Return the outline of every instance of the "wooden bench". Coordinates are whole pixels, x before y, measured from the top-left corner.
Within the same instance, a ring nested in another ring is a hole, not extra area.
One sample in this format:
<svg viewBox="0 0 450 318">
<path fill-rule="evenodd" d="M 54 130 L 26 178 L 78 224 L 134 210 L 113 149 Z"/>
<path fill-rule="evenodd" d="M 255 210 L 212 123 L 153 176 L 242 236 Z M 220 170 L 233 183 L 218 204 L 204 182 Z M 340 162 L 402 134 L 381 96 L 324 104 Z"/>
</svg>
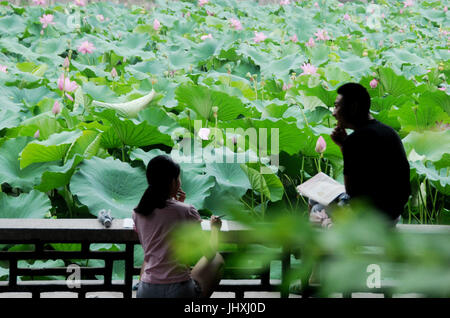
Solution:
<svg viewBox="0 0 450 318">
<path fill-rule="evenodd" d="M 124 298 L 132 298 L 132 292 L 133 276 L 139 276 L 140 268 L 134 266 L 134 246 L 140 244 L 138 237 L 134 230 L 123 227 L 123 220 L 119 219 L 115 220 L 110 228 L 105 228 L 95 219 L 0 219 L 0 244 L 28 244 L 34 247 L 32 251 L 0 251 L 0 261 L 9 261 L 9 276 L 8 281 L 0 281 L 0 292 L 31 293 L 33 298 L 39 298 L 42 292 L 76 292 L 79 298 L 85 298 L 87 292 L 97 292 L 110 291 L 123 293 Z M 255 268 L 225 268 L 224 278 L 217 290 L 223 292 L 234 292 L 237 298 L 244 298 L 244 291 L 280 291 L 283 298 L 288 296 L 288 285 L 277 282 L 271 285 L 270 276 L 270 266 Z M 81 283 L 80 288 L 70 288 L 67 280 L 43 281 L 36 280 L 30 281 L 18 281 L 18 277 L 23 276 L 39 277 L 46 276 L 63 276 L 68 277 L 72 272 L 68 271 L 68 266 L 55 268 L 20 268 L 17 263 L 21 260 L 55 260 L 58 259 L 64 260 L 77 259 L 96 259 L 104 261 L 104 267 L 80 267 Z M 253 243 L 245 240 L 245 234 L 247 230 L 237 223 L 228 221 L 228 230 L 221 233 L 221 241 L 229 243 L 238 243 L 245 241 L 245 245 Z M 99 251 L 91 250 L 91 245 L 97 243 L 112 243 L 125 245 L 125 251 Z M 80 251 L 61 251 L 48 248 L 48 243 L 75 243 L 81 246 Z M 125 261 L 123 282 L 112 281 L 113 265 L 117 261 Z M 277 258 L 282 261 L 284 271 L 289 267 L 289 257 L 285 256 L 280 252 Z M 225 260 L 233 256 L 233 252 L 221 252 Z M 103 276 L 103 280 L 95 279 L 96 274 Z M 249 275 L 253 276 L 257 279 L 248 280 Z M 255 252 L 255 258 L 259 257 Z"/>
</svg>

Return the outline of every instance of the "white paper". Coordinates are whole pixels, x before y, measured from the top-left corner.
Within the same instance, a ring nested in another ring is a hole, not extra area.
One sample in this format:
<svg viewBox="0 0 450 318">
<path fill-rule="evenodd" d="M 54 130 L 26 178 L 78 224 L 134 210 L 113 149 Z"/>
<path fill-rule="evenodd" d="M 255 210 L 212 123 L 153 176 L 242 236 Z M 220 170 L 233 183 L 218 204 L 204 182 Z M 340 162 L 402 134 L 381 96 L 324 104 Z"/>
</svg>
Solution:
<svg viewBox="0 0 450 318">
<path fill-rule="evenodd" d="M 201 224 L 202 230 L 209 231 L 211 230 L 210 224 L 210 220 L 202 220 Z M 222 220 L 222 225 L 220 230 L 223 231 L 229 231 L 228 221 L 226 220 Z"/>
<path fill-rule="evenodd" d="M 134 224 L 133 219 L 129 218 L 125 218 L 124 220 L 123 218 L 123 228 L 129 228 L 133 229 L 134 228 Z"/>
<path fill-rule="evenodd" d="M 345 186 L 336 181 L 325 174 L 320 172 L 310 179 L 297 187 L 297 191 L 302 195 L 307 197 L 321 204 L 326 206 L 328 205 L 341 194 L 345 192 Z"/>
</svg>

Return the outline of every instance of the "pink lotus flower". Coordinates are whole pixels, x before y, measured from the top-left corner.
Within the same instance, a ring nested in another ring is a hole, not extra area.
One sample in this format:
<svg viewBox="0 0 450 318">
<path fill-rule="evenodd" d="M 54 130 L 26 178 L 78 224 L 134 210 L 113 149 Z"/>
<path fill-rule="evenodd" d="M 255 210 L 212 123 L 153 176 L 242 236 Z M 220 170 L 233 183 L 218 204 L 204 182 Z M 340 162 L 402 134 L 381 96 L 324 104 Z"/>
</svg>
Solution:
<svg viewBox="0 0 450 318">
<path fill-rule="evenodd" d="M 100 14 L 96 16 L 97 20 L 100 20 L 98 21 L 103 22 L 105 19 L 103 15 L 101 14 Z"/>
<path fill-rule="evenodd" d="M 260 32 L 254 31 L 255 36 L 253 40 L 254 40 L 255 43 L 258 43 L 265 40 L 268 37 L 264 35 L 263 32 Z"/>
<path fill-rule="evenodd" d="M 317 139 L 315 150 L 318 153 L 323 153 L 326 149 L 326 143 L 323 137 L 321 136 Z"/>
<path fill-rule="evenodd" d="M 208 3 L 210 1 L 208 0 L 199 0 L 198 3 L 199 6 L 202 6 Z"/>
<path fill-rule="evenodd" d="M 407 0 L 403 2 L 404 4 L 404 8 L 413 6 L 414 4 L 414 0 Z"/>
<path fill-rule="evenodd" d="M 352 19 L 351 18 L 349 14 L 348 13 L 345 13 L 344 17 L 343 15 L 343 19 L 348 21 Z"/>
<path fill-rule="evenodd" d="M 40 19 L 39 17 L 40 22 L 43 24 L 43 29 L 45 29 L 49 24 L 51 25 L 55 25 L 55 22 L 53 22 L 53 15 L 50 14 L 46 15 L 44 14 Z"/>
<path fill-rule="evenodd" d="M 44 5 L 46 4 L 46 0 L 33 0 L 33 3 L 36 5 Z"/>
<path fill-rule="evenodd" d="M 40 137 L 40 133 L 39 129 L 35 132 L 34 137 L 34 138 L 38 139 Z"/>
<path fill-rule="evenodd" d="M 7 73 L 7 66 L 1 65 L 0 63 L 0 72 Z"/>
<path fill-rule="evenodd" d="M 209 35 L 205 35 L 201 36 L 201 40 L 205 40 L 209 38 L 210 39 L 212 39 L 212 34 L 207 34 Z"/>
<path fill-rule="evenodd" d="M 243 28 L 239 20 L 234 18 L 231 18 L 230 21 L 232 27 L 236 30 L 242 30 Z"/>
<path fill-rule="evenodd" d="M 206 11 L 208 16 L 214 16 L 214 13 L 209 11 L 208 9 L 207 11 Z"/>
<path fill-rule="evenodd" d="M 281 0 L 280 3 L 280 5 L 286 5 L 290 4 L 290 0 Z"/>
<path fill-rule="evenodd" d="M 304 63 L 301 67 L 303 71 L 304 72 L 300 75 L 316 75 L 317 73 L 317 68 L 309 63 Z"/>
<path fill-rule="evenodd" d="M 114 78 L 118 76 L 118 74 L 115 68 L 114 67 L 111 71 L 111 76 Z"/>
<path fill-rule="evenodd" d="M 446 88 L 444 87 L 439 87 L 438 89 L 442 91 L 446 91 Z"/>
<path fill-rule="evenodd" d="M 316 33 L 313 34 L 316 36 L 316 40 L 329 40 L 330 38 L 327 33 L 327 31 L 323 29 L 319 29 Z"/>
<path fill-rule="evenodd" d="M 189 11 L 188 11 L 185 16 L 187 17 L 185 18 L 189 18 L 191 14 L 190 13 Z"/>
<path fill-rule="evenodd" d="M 403 9 L 400 9 L 399 12 L 401 15 L 403 13 Z"/>
<path fill-rule="evenodd" d="M 198 136 L 203 140 L 207 140 L 209 139 L 210 129 L 208 128 L 201 128 L 198 133 Z"/>
<path fill-rule="evenodd" d="M 84 0 L 74 0 L 74 4 L 78 6 L 86 6 L 86 1 Z"/>
<path fill-rule="evenodd" d="M 161 24 L 160 23 L 157 19 L 154 19 L 153 26 L 154 30 L 156 30 L 156 31 L 160 29 Z"/>
<path fill-rule="evenodd" d="M 381 15 L 381 18 L 385 18 L 385 14 L 383 12 Z"/>
<path fill-rule="evenodd" d="M 317 9 L 319 6 L 318 2 L 315 2 L 314 5 Z"/>
<path fill-rule="evenodd" d="M 70 79 L 64 77 L 64 73 L 63 75 L 62 73 L 57 82 L 58 86 L 58 88 L 62 91 L 71 92 L 75 91 L 78 87 L 78 86 L 75 81 L 70 81 Z"/>
<path fill-rule="evenodd" d="M 70 62 L 67 56 L 64 60 L 63 65 L 64 68 L 68 68 L 70 66 Z"/>
<path fill-rule="evenodd" d="M 344 4 L 343 3 L 339 3 L 338 6 L 338 7 L 342 7 Z"/>
<path fill-rule="evenodd" d="M 93 44 L 88 41 L 84 41 L 78 48 L 78 52 L 82 53 L 83 54 L 87 54 L 87 53 L 91 54 L 96 49 Z"/>
<path fill-rule="evenodd" d="M 294 35 L 290 37 L 290 40 L 295 43 L 298 42 L 298 38 L 296 34 L 294 34 Z"/>
<path fill-rule="evenodd" d="M 446 6 L 445 6 L 443 11 L 446 12 L 448 11 L 448 7 Z"/>
<path fill-rule="evenodd" d="M 53 114 L 56 115 L 60 113 L 61 111 L 61 107 L 59 103 L 57 102 L 59 101 L 55 101 L 55 102 L 51 111 L 52 111 Z"/>
<path fill-rule="evenodd" d="M 306 44 L 307 47 L 313 47 L 315 46 L 315 42 L 313 38 L 311 37 L 307 43 Z"/>
<path fill-rule="evenodd" d="M 378 82 L 377 79 L 374 78 L 371 82 L 370 80 L 370 84 L 369 82 L 371 88 L 373 89 L 377 87 L 378 86 Z"/>
</svg>

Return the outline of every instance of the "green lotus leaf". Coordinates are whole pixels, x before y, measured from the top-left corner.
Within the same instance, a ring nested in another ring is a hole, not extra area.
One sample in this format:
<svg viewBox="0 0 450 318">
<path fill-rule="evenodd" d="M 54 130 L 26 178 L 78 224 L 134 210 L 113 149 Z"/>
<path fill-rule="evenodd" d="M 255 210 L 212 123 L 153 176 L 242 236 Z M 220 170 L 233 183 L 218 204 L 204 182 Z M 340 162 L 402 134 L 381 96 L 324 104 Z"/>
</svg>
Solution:
<svg viewBox="0 0 450 318">
<path fill-rule="evenodd" d="M 89 130 L 85 130 L 82 135 L 73 143 L 69 149 L 65 158 L 65 161 L 72 158 L 75 154 L 79 154 L 86 159 L 90 159 L 91 157 L 96 155 L 100 147 L 101 138 L 101 134 L 97 131 Z"/>
<path fill-rule="evenodd" d="M 179 104 L 176 109 L 182 110 L 186 107 L 189 107 L 204 119 L 213 120 L 213 116 L 212 107 L 217 106 L 219 107 L 218 112 L 218 118 L 223 121 L 236 119 L 241 114 L 247 114 L 248 112 L 242 102 L 236 97 L 217 91 L 212 90 L 206 87 L 195 85 L 180 85 L 175 92 Z"/>
<path fill-rule="evenodd" d="M 79 166 L 79 170 L 73 175 L 70 183 L 70 187 L 72 194 L 77 196 L 79 201 L 88 207 L 90 213 L 96 216 L 101 209 L 111 210 L 111 215 L 116 218 L 127 218 L 131 217 L 132 210 L 138 203 L 148 185 L 145 175 L 145 171 L 139 168 L 133 168 L 128 164 L 112 158 L 103 159 L 96 157 L 91 158 L 93 159 L 85 160 Z"/>
<path fill-rule="evenodd" d="M 18 126 L 21 120 L 22 116 L 18 113 L 12 110 L 4 108 L 0 108 L 0 131 L 5 128 L 12 128 Z"/>
<path fill-rule="evenodd" d="M 399 109 L 390 111 L 391 116 L 397 117 L 401 125 L 402 131 L 408 133 L 411 131 L 420 131 L 436 127 L 437 123 L 442 122 L 446 123 L 450 122 L 450 118 L 442 109 L 442 108 L 434 104 L 424 104 L 422 103 L 416 106 L 406 103 Z"/>
<path fill-rule="evenodd" d="M 299 71 L 300 67 L 305 60 L 301 55 L 300 57 L 297 53 L 292 55 L 287 56 L 280 59 L 271 61 L 262 68 L 261 73 L 265 78 L 269 78 L 273 75 L 284 80 L 288 80 L 291 70 Z"/>
<path fill-rule="evenodd" d="M 217 182 L 225 191 L 229 191 L 239 197 L 242 197 L 245 193 L 251 186 L 246 175 L 238 163 L 206 163 L 206 173 L 215 177 Z"/>
<path fill-rule="evenodd" d="M 274 174 L 262 174 L 258 169 L 256 164 L 253 164 L 254 168 L 244 164 L 241 164 L 242 169 L 247 175 L 249 181 L 253 190 L 259 193 L 261 193 L 271 201 L 274 202 L 281 200 L 283 194 L 284 188 L 281 182 L 278 177 Z"/>
<path fill-rule="evenodd" d="M 43 140 L 47 139 L 54 134 L 62 132 L 63 128 L 53 114 L 49 112 L 46 112 L 35 116 L 23 121 L 19 127 L 20 129 L 20 135 L 25 136 L 34 136 L 37 130 L 39 130 L 39 139 Z M 48 104 L 54 105 L 50 100 Z"/>
<path fill-rule="evenodd" d="M 290 154 L 298 153 L 302 148 L 303 140 L 307 140 L 310 136 L 305 136 L 301 130 L 297 127 L 295 123 L 290 123 L 286 120 L 282 119 L 273 120 L 268 118 L 263 120 L 253 119 L 240 119 L 229 122 L 218 124 L 221 129 L 234 128 L 234 132 L 242 136 L 248 135 L 249 136 L 256 135 L 256 141 L 255 138 L 250 138 L 250 148 L 256 151 L 259 142 L 261 142 L 261 146 L 265 147 L 268 155 L 272 154 L 272 142 L 274 143 L 273 147 L 276 153 L 276 142 L 278 142 L 278 151 L 284 151 Z M 261 131 L 264 131 L 267 137 L 267 143 L 263 145 L 263 139 L 259 137 Z M 241 141 L 238 137 L 238 143 Z"/>
<path fill-rule="evenodd" d="M 211 211 L 215 215 L 220 215 L 224 214 L 227 215 L 231 214 L 230 211 L 238 210 L 239 211 L 246 211 L 246 206 L 240 201 L 241 197 L 231 188 L 223 185 L 219 183 L 214 186 L 211 191 L 210 195 L 206 198 L 205 203 L 205 208 Z M 249 181 L 245 175 L 247 183 Z"/>
<path fill-rule="evenodd" d="M 429 161 L 424 164 L 422 161 L 417 161 L 410 163 L 412 169 L 415 169 L 418 175 L 424 176 L 436 186 L 440 192 L 446 195 L 450 195 L 450 179 L 447 174 L 447 168 L 436 169 L 436 167 Z"/>
<path fill-rule="evenodd" d="M 179 125 L 176 120 L 169 116 L 167 112 L 164 109 L 155 107 L 150 107 L 143 110 L 138 114 L 140 120 L 148 122 L 151 126 L 158 127 L 159 131 L 165 134 L 172 135 L 173 131 L 177 129 Z"/>
<path fill-rule="evenodd" d="M 33 190 L 29 193 L 22 193 L 16 197 L 9 196 L 4 193 L 0 192 L 0 218 L 43 218 L 49 211 L 51 207 L 51 203 L 47 195 L 36 190 Z"/>
<path fill-rule="evenodd" d="M 192 204 L 195 208 L 199 210 L 205 208 L 205 200 L 209 197 L 213 187 L 215 184 L 214 177 L 212 176 L 198 174 L 195 172 L 190 171 L 184 168 L 181 173 L 181 186 L 186 195 L 185 203 Z"/>
<path fill-rule="evenodd" d="M 450 97 L 447 93 L 440 91 L 438 91 L 432 92 L 427 91 L 420 95 L 419 100 L 419 104 L 424 106 L 431 107 L 435 107 L 435 106 L 439 107 L 443 110 L 450 116 Z"/>
<path fill-rule="evenodd" d="M 53 57 L 54 55 L 58 55 L 60 54 L 66 50 L 67 43 L 64 39 L 58 38 L 50 38 L 52 39 L 47 39 L 39 41 L 34 42 L 31 48 L 34 52 L 40 55 L 48 55 L 46 56 Z"/>
<path fill-rule="evenodd" d="M 17 137 L 19 138 L 6 140 L 0 147 L 0 184 L 7 183 L 12 187 L 19 188 L 25 191 L 30 191 L 34 186 L 38 184 L 41 176 L 51 165 L 51 163 L 34 163 L 22 169 L 20 167 L 19 154 L 32 139 L 29 137 Z"/>
<path fill-rule="evenodd" d="M 326 45 L 319 45 L 310 49 L 309 53 L 311 64 L 317 67 L 318 67 L 325 63 L 329 60 L 330 48 Z"/>
<path fill-rule="evenodd" d="M 384 89 L 384 91 L 393 96 L 408 95 L 412 94 L 416 88 L 415 84 L 411 81 L 409 81 L 403 76 L 397 75 L 392 69 L 388 68 L 383 68 L 379 70 L 380 78 L 380 82 Z"/>
<path fill-rule="evenodd" d="M 33 163 L 42 162 L 47 162 L 52 161 L 59 160 L 64 158 L 72 143 L 73 143 L 82 135 L 82 131 L 65 131 L 60 133 L 51 135 L 49 139 L 42 141 L 32 141 L 24 148 L 20 154 L 20 168 L 22 169 Z"/>
<path fill-rule="evenodd" d="M 96 85 L 92 82 L 88 82 L 83 84 L 82 88 L 84 93 L 88 95 L 94 100 L 106 102 L 124 102 L 124 96 L 117 96 L 109 87 L 102 85 Z"/>
<path fill-rule="evenodd" d="M 341 69 L 357 79 L 359 79 L 363 76 L 368 74 L 372 65 L 371 61 L 366 57 L 361 58 L 357 56 L 350 56 L 346 58 L 342 58 L 340 62 L 336 64 L 341 68 Z"/>
<path fill-rule="evenodd" d="M 54 189 L 68 185 L 73 174 L 75 170 L 78 165 L 84 158 L 80 155 L 75 153 L 75 156 L 66 162 L 63 166 L 51 165 L 42 175 L 40 184 L 36 185 L 34 188 L 42 192 L 47 192 Z"/>
<path fill-rule="evenodd" d="M 18 15 L 11 15 L 9 16 L 5 16 L 1 18 L 0 19 L 0 28 L 4 33 L 5 34 L 12 35 L 16 35 L 16 34 L 25 32 L 26 26 L 25 19 L 22 17 Z"/>
<path fill-rule="evenodd" d="M 128 119 L 122 119 L 117 116 L 114 110 L 109 109 L 96 113 L 99 117 L 106 119 L 112 126 L 102 134 L 102 146 L 106 148 L 119 148 L 125 145 L 138 147 L 159 144 L 164 144 L 170 146 L 174 145 L 169 135 L 160 132 L 157 127 L 151 126 L 146 122 L 142 122 L 138 124 Z"/>
<path fill-rule="evenodd" d="M 409 154 L 413 150 L 419 155 L 424 156 L 428 160 L 435 162 L 440 160 L 444 154 L 450 153 L 450 130 L 446 130 L 442 131 L 437 131 L 411 132 L 402 140 L 405 148 L 406 153 Z"/>
</svg>

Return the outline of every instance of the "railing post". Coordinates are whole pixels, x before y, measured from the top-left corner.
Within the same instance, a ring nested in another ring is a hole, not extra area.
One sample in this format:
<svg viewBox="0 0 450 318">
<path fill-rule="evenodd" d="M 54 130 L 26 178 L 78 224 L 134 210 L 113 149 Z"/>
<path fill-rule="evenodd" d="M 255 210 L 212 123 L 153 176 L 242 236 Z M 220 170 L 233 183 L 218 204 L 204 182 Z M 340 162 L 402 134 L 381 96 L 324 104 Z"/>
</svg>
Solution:
<svg viewBox="0 0 450 318">
<path fill-rule="evenodd" d="M 133 280 L 134 262 L 134 244 L 132 243 L 126 243 L 126 247 L 125 266 L 125 289 L 123 294 L 125 299 L 126 298 L 132 298 L 132 284 Z"/>
<path fill-rule="evenodd" d="M 281 290 L 280 294 L 281 298 L 288 298 L 289 296 L 289 289 L 290 285 L 289 272 L 291 265 L 291 253 L 290 249 L 286 246 L 283 246 L 282 251 L 282 275 Z"/>
</svg>

